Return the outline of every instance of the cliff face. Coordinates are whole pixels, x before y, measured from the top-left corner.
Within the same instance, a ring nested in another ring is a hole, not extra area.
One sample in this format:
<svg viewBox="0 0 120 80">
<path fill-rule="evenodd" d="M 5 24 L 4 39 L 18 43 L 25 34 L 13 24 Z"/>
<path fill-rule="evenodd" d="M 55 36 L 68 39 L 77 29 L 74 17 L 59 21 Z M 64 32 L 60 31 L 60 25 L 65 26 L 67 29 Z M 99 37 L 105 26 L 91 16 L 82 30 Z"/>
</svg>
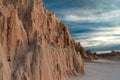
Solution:
<svg viewBox="0 0 120 80">
<path fill-rule="evenodd" d="M 51 80 L 63 80 L 68 76 L 77 76 L 83 74 L 84 74 L 84 70 L 83 65 L 80 54 L 76 54 L 74 43 L 70 34 L 66 26 L 61 22 L 56 17 L 54 12 L 48 12 L 44 6 L 42 0 L 0 0 L 0 80 Z"/>
</svg>

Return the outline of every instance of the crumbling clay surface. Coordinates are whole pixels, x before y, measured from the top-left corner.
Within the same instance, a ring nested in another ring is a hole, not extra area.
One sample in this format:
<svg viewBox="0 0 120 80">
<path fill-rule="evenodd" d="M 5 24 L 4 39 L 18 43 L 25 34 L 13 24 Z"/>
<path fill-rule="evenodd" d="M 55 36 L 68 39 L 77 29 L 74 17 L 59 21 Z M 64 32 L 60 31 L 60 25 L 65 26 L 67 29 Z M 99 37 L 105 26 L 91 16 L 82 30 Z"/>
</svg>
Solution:
<svg viewBox="0 0 120 80">
<path fill-rule="evenodd" d="M 43 0 L 0 0 L 0 80 L 65 80 L 66 77 L 74 76 L 78 76 L 82 74 L 84 74 L 84 69 L 81 57 L 81 55 L 76 53 L 74 43 L 67 27 L 63 23 L 59 21 L 54 12 L 48 12 L 45 7 L 42 1 Z"/>
</svg>

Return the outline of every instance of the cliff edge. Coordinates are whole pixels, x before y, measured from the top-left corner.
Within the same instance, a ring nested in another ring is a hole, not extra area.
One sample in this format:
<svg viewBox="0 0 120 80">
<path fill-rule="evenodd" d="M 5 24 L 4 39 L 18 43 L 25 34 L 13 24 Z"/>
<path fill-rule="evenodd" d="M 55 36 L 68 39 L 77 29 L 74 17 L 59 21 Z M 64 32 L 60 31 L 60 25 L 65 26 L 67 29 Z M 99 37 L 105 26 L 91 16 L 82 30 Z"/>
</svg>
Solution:
<svg viewBox="0 0 120 80">
<path fill-rule="evenodd" d="M 84 69 L 83 63 L 80 54 L 76 52 L 75 48 L 74 43 L 67 27 L 63 23 L 59 21 L 54 12 L 48 12 L 44 5 L 42 0 L 0 0 L 0 80 L 51 80 L 65 80 L 66 77 L 77 76 L 84 74 L 85 74 Z"/>
</svg>

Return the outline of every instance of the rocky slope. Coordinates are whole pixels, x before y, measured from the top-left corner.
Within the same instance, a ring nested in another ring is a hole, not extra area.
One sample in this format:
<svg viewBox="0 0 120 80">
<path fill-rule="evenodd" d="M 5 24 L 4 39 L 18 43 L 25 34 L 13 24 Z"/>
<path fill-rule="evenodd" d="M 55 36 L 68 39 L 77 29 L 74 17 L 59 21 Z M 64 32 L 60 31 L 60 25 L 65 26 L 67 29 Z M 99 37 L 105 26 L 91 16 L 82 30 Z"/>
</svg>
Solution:
<svg viewBox="0 0 120 80">
<path fill-rule="evenodd" d="M 77 53 L 76 52 L 75 48 L 74 43 L 68 29 L 67 28 L 64 24 L 57 19 L 54 12 L 48 12 L 45 7 L 42 1 L 43 0 L 0 0 L 0 80 L 51 80 L 64 80 L 68 76 L 78 76 L 82 74 L 85 74 L 83 65 L 81 57 L 81 55 Z"/>
<path fill-rule="evenodd" d="M 81 46 L 80 42 L 76 42 L 75 44 L 74 42 L 76 52 L 79 52 L 79 55 L 80 53 L 83 59 L 92 61 L 98 59 L 97 54 L 95 53 L 93 53 L 89 50 L 85 51 L 83 47 Z"/>
</svg>

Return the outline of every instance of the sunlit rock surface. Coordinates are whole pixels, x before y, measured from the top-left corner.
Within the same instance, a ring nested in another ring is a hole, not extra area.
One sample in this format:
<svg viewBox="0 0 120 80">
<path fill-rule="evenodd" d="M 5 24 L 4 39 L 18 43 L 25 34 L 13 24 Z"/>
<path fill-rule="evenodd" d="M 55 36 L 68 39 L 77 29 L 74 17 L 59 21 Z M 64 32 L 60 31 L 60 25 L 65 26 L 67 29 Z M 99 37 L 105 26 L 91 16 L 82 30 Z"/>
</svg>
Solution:
<svg viewBox="0 0 120 80">
<path fill-rule="evenodd" d="M 0 80 L 51 80 L 64 80 L 69 76 L 78 76 L 84 74 L 85 74 L 84 69 L 83 63 L 82 62 L 81 55 L 76 53 L 74 43 L 67 27 L 63 23 L 59 21 L 54 12 L 48 12 L 45 7 L 42 1 L 43 0 L 0 0 Z"/>
</svg>

